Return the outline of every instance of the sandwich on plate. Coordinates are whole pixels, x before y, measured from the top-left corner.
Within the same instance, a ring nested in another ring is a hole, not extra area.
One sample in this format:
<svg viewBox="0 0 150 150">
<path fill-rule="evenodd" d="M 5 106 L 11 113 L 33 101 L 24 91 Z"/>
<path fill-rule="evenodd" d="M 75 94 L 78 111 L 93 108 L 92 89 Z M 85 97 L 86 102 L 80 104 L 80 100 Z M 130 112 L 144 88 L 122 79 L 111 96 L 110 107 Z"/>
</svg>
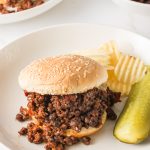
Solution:
<svg viewBox="0 0 150 150">
<path fill-rule="evenodd" d="M 120 101 L 120 93 L 113 92 L 107 88 L 106 83 L 108 77 L 106 68 L 101 65 L 95 61 L 89 58 L 83 56 L 77 55 L 64 55 L 62 56 L 50 57 L 36 60 L 32 62 L 21 71 L 19 77 L 19 85 L 24 91 L 28 101 L 27 107 L 25 108 L 21 107 L 18 115 L 17 113 L 16 119 L 20 121 L 30 120 L 30 123 L 28 123 L 27 127 L 23 127 L 19 132 L 20 135 L 27 135 L 29 141 L 36 144 L 42 143 L 46 143 L 45 148 L 47 150 L 56 149 L 63 150 L 67 146 L 75 144 L 79 142 L 83 142 L 85 144 L 90 144 L 90 140 L 89 136 L 99 131 L 103 126 L 107 118 L 112 120 L 116 120 L 116 115 L 111 108 L 116 102 Z"/>
</svg>

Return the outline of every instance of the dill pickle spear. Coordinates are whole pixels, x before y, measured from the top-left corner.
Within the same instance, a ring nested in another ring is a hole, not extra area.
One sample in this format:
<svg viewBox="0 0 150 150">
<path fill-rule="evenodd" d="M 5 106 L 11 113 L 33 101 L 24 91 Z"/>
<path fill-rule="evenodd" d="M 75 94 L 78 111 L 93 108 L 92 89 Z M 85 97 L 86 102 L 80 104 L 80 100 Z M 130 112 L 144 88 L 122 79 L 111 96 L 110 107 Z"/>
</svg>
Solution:
<svg viewBox="0 0 150 150">
<path fill-rule="evenodd" d="M 135 84 L 132 89 L 129 95 L 129 97 L 125 106 L 115 126 L 114 131 L 114 136 L 119 140 L 126 143 L 132 144 L 136 144 L 141 142 L 146 139 L 149 135 L 150 131 L 150 68 L 147 70 L 149 70 L 145 76 L 140 82 Z"/>
</svg>

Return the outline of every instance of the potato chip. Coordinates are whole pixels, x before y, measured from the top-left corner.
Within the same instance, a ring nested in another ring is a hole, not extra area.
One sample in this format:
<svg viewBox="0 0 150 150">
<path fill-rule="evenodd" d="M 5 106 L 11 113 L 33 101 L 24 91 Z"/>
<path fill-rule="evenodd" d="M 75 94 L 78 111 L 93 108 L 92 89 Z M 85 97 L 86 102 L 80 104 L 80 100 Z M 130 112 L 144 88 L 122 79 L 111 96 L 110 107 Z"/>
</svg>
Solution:
<svg viewBox="0 0 150 150">
<path fill-rule="evenodd" d="M 108 62 L 109 60 L 109 65 L 111 66 L 115 66 L 117 63 L 119 59 L 120 55 L 120 53 L 117 47 L 117 46 L 116 42 L 112 41 L 108 42 L 102 45 L 99 50 L 104 53 L 106 53 L 104 54 L 110 56 Z"/>
<path fill-rule="evenodd" d="M 98 49 L 88 49 L 90 50 L 86 50 L 77 52 L 73 52 L 73 54 L 76 54 L 85 56 L 90 58 L 96 61 L 107 68 L 108 70 L 109 68 L 109 70 L 113 68 L 109 65 L 110 61 L 110 56 L 103 52 Z"/>
<path fill-rule="evenodd" d="M 121 92 L 122 95 L 128 95 L 131 89 L 132 85 L 130 84 L 126 84 L 119 81 L 117 79 L 113 71 L 113 70 L 109 71 L 108 72 L 108 78 L 107 85 L 112 91 L 117 92 Z"/>
<path fill-rule="evenodd" d="M 85 56 L 86 56 L 96 61 L 107 68 L 108 72 L 108 80 L 107 84 L 110 89 L 115 92 L 121 92 L 123 96 L 124 95 L 128 95 L 130 91 L 133 84 L 140 81 L 144 76 L 146 72 L 147 69 L 142 61 L 138 58 L 131 56 L 123 54 L 119 51 L 117 46 L 115 42 L 113 41 L 109 41 L 101 46 L 99 49 L 91 49 L 87 51 L 81 51 L 75 54 L 79 54 Z"/>
<path fill-rule="evenodd" d="M 133 84 L 140 81 L 144 76 L 146 72 L 147 69 L 143 62 L 138 58 L 132 56 L 126 55 L 121 55 L 117 64 L 114 71 L 117 78 L 120 82 L 124 83 Z"/>
<path fill-rule="evenodd" d="M 90 58 L 96 61 L 107 68 L 108 70 L 113 69 L 115 68 L 113 68 L 110 66 L 109 65 L 109 56 L 99 55 L 85 55 L 85 56 Z"/>
<path fill-rule="evenodd" d="M 115 92 L 121 92 L 121 95 L 128 95 L 131 89 L 132 85 L 128 85 L 120 82 L 118 81 L 108 81 L 108 83 L 107 84 L 110 89 L 111 90 Z"/>
</svg>

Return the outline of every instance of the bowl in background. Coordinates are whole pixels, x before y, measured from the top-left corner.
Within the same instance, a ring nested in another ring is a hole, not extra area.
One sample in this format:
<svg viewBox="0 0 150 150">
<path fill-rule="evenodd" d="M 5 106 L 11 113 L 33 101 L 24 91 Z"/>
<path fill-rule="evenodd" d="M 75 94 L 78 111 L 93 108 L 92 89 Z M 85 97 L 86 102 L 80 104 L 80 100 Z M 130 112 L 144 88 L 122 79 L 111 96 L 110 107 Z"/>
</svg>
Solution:
<svg viewBox="0 0 150 150">
<path fill-rule="evenodd" d="M 130 0 L 111 0 L 116 4 L 127 13 L 128 13 L 129 16 L 131 21 L 132 26 L 134 27 L 136 31 L 146 36 L 150 37 L 150 4 L 148 4 L 137 2 Z"/>
<path fill-rule="evenodd" d="M 46 0 L 45 3 L 42 4 L 38 6 L 28 9 L 18 12 L 7 14 L 0 14 L 0 24 L 5 24 L 18 22 L 26 20 L 32 18 L 41 14 L 47 11 L 55 6 L 63 0 Z"/>
</svg>

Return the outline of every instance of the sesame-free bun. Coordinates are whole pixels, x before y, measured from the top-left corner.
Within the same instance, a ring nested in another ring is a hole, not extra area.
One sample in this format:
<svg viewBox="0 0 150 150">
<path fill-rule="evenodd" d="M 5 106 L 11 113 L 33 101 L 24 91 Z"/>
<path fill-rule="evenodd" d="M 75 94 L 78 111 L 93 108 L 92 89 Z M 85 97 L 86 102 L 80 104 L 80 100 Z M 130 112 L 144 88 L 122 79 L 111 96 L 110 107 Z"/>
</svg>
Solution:
<svg viewBox="0 0 150 150">
<path fill-rule="evenodd" d="M 106 82 L 108 77 L 107 72 L 105 68 L 95 61 L 89 58 L 83 56 L 75 55 L 64 55 L 62 56 L 50 57 L 36 60 L 34 61 L 23 69 L 20 73 L 19 78 L 19 83 L 22 89 L 26 90 L 29 92 L 35 92 L 44 95 L 44 94 L 59 95 L 69 94 L 82 93 L 86 91 L 95 87 L 99 87 L 102 83 Z"/>
</svg>

